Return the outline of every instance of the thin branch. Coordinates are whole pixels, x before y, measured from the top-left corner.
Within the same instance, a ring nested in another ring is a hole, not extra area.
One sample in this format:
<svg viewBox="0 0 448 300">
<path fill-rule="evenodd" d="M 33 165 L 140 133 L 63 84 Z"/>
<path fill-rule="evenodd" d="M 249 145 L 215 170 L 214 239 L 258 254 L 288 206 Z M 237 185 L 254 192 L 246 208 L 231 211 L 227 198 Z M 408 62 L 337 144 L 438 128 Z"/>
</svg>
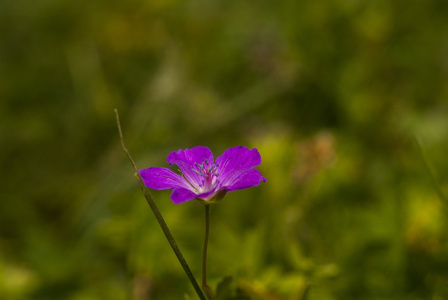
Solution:
<svg viewBox="0 0 448 300">
<path fill-rule="evenodd" d="M 205 204 L 205 232 L 203 248 L 202 267 L 202 288 L 205 292 L 209 299 L 213 299 L 212 293 L 210 288 L 207 284 L 207 251 L 208 247 L 209 231 L 209 226 L 210 222 L 209 220 L 210 212 L 209 214 L 210 209 L 210 205 L 209 204 Z"/>
<path fill-rule="evenodd" d="M 135 177 L 151 209 L 167 239 L 176 255 L 176 256 L 183 268 L 195 290 L 198 296 L 202 300 L 206 300 L 206 299 L 194 276 L 181 252 L 170 231 L 153 198 L 148 188 L 144 184 L 137 167 L 125 145 L 120 122 L 119 117 L 118 110 L 114 109 L 116 117 L 116 120 L 121 142 L 122 147 L 127 156 L 131 163 L 135 171 Z"/>
</svg>

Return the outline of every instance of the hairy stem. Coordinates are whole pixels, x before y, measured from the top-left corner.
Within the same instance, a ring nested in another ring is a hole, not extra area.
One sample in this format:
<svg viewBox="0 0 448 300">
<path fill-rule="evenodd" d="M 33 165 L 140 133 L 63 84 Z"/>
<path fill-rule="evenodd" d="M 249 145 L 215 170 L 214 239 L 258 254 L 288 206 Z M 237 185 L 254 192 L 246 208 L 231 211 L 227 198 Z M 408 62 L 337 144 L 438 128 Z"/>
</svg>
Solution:
<svg viewBox="0 0 448 300">
<path fill-rule="evenodd" d="M 122 132 L 118 111 L 117 109 L 114 109 L 116 116 L 116 120 L 120 138 L 122 147 L 127 156 L 131 163 L 135 171 L 135 176 L 140 187 L 149 205 L 161 228 L 172 248 L 176 256 L 183 268 L 198 296 L 202 300 L 206 300 L 204 295 L 196 280 L 172 235 L 152 196 L 149 190 L 143 183 L 143 181 L 138 171 L 138 169 L 135 163 L 125 145 Z"/>
</svg>

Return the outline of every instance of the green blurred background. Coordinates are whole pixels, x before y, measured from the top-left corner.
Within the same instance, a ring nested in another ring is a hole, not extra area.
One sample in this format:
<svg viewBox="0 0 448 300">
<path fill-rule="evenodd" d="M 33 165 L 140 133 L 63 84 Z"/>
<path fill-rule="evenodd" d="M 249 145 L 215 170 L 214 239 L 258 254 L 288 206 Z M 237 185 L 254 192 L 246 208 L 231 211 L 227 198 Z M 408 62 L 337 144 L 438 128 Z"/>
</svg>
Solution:
<svg viewBox="0 0 448 300">
<path fill-rule="evenodd" d="M 213 208 L 209 252 L 209 280 L 213 286 L 226 275 L 234 275 L 234 286 L 244 290 L 255 299 L 301 299 L 309 286 L 308 299 L 448 299 L 448 228 L 446 196 L 448 192 L 448 6 L 447 0 L 406 1 L 402 0 L 331 0 L 313 1 L 113 0 L 71 1 L 49 0 L 4 0 L 0 2 L 0 159 L 1 166 L 0 239 L 0 298 L 8 300 L 37 299 L 93 300 L 98 299 L 195 299 L 195 294 L 156 222 L 133 177 L 133 170 L 120 147 L 113 110 L 116 106 L 121 114 L 125 140 L 139 167 L 166 166 L 168 152 L 205 144 L 217 155 L 235 144 L 258 148 L 262 156 L 261 172 L 270 181 L 255 188 L 232 193 Z M 169 190 L 152 193 L 193 271 L 199 279 L 203 233 L 203 205 L 194 201 L 175 206 L 169 199 Z"/>
</svg>

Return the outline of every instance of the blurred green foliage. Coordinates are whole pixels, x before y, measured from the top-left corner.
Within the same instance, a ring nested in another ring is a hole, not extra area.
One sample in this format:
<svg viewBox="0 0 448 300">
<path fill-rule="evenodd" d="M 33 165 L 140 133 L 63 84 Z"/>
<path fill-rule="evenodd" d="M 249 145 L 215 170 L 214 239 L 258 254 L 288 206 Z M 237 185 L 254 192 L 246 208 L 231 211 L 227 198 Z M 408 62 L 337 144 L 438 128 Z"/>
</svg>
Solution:
<svg viewBox="0 0 448 300">
<path fill-rule="evenodd" d="M 225 299 L 228 285 L 255 299 L 307 299 L 312 300 L 353 299 L 448 299 L 448 262 L 447 217 L 448 171 L 448 2 L 443 0 L 411 1 L 398 0 L 246 1 L 173 0 L 11 1 L 0 1 L 0 162 L 1 166 L 0 239 L 0 298 L 8 300 L 43 299 L 93 300 L 100 299 L 195 299 L 195 295 L 135 183 L 133 171 L 120 147 L 112 108 L 120 110 L 126 141 L 140 168 L 165 165 L 168 152 L 205 144 L 217 155 L 237 144 L 258 148 L 262 156 L 261 172 L 270 181 L 256 188 L 232 193 L 213 207 L 209 251 L 209 280 L 214 287 L 228 274 L 234 281 L 221 282 L 220 295 Z M 167 191 L 154 192 L 154 196 L 194 273 L 200 275 L 203 214 L 201 203 L 172 204 Z"/>
</svg>

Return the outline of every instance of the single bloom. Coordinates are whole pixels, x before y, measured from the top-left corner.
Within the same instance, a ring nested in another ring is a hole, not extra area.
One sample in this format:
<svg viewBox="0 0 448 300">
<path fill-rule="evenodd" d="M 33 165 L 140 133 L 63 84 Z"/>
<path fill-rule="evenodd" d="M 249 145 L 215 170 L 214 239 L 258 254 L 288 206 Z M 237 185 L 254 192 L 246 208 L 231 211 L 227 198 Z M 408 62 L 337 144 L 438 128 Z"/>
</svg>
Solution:
<svg viewBox="0 0 448 300">
<path fill-rule="evenodd" d="M 227 192 L 244 189 L 254 186 L 259 185 L 261 181 L 265 182 L 267 181 L 255 167 L 261 163 L 261 156 L 256 148 L 250 150 L 246 147 L 242 146 L 238 146 L 228 149 L 215 160 L 210 149 L 203 146 L 198 146 L 191 149 L 180 150 L 172 152 L 167 156 L 167 161 L 170 165 L 174 164 L 178 166 L 182 174 L 180 175 L 167 168 L 159 167 L 154 167 L 138 170 L 145 185 L 152 189 L 159 190 L 172 189 L 171 200 L 176 204 L 195 199 L 210 203 L 221 200 Z"/>
</svg>

